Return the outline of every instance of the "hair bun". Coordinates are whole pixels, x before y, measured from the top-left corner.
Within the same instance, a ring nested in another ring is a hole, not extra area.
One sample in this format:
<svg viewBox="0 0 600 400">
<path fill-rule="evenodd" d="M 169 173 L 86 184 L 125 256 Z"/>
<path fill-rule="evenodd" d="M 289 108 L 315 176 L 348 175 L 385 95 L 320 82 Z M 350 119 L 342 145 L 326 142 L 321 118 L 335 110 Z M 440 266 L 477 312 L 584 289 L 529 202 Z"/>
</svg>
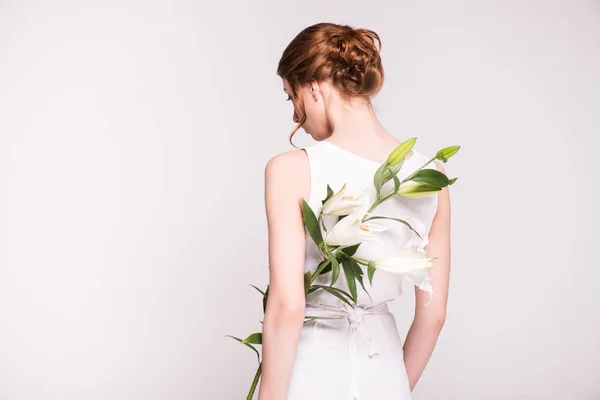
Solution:
<svg viewBox="0 0 600 400">
<path fill-rule="evenodd" d="M 331 70 L 331 75 L 335 83 L 339 85 L 343 92 L 349 95 L 372 96 L 379 92 L 383 84 L 384 74 L 380 53 L 381 49 L 381 42 L 378 35 L 373 31 L 365 29 L 357 29 L 347 26 L 343 26 L 339 30 L 331 32 L 329 58 Z"/>
</svg>

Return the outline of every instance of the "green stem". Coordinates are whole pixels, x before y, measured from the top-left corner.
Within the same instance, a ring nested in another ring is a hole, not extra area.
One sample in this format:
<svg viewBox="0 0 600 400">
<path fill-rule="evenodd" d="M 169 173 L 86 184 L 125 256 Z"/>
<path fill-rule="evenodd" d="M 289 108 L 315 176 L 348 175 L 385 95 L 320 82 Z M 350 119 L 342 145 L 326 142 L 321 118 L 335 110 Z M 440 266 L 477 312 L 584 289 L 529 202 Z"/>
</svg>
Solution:
<svg viewBox="0 0 600 400">
<path fill-rule="evenodd" d="M 396 193 L 392 190 L 390 192 L 374 202 L 373 204 L 368 210 L 366 214 L 370 213 L 371 211 L 384 201 L 391 197 Z"/>
<path fill-rule="evenodd" d="M 255 391 L 262 371 L 262 362 L 260 362 L 258 367 L 248 394 L 246 400 L 252 400 Z"/>
<path fill-rule="evenodd" d="M 367 214 L 369 213 L 380 204 L 384 201 L 391 197 L 395 195 L 396 193 L 392 190 L 390 192 L 374 202 L 372 206 L 368 209 Z M 437 159 L 434 157 L 417 169 L 407 177 L 399 183 L 401 184 L 409 181 L 421 170 L 433 161 Z M 364 218 L 363 221 L 364 223 Z"/>
<path fill-rule="evenodd" d="M 334 249 L 331 253 L 331 255 L 333 255 L 337 253 L 337 252 L 342 250 L 342 249 L 346 247 L 340 246 L 338 248 Z"/>
<path fill-rule="evenodd" d="M 326 267 L 329 264 L 324 264 L 323 266 L 319 268 L 312 274 L 311 279 L 311 286 L 314 281 Z M 340 251 L 345 247 L 341 246 L 340 246 L 334 250 L 330 252 L 329 252 L 327 247 L 326 250 L 329 254 L 321 254 L 323 255 L 325 259 L 329 259 L 331 255 L 335 255 L 338 251 Z"/>
<path fill-rule="evenodd" d="M 416 174 L 426 166 L 436 159 L 435 157 L 434 157 L 427 162 L 416 170 L 401 182 L 402 183 L 404 183 L 408 181 L 413 178 Z"/>
<path fill-rule="evenodd" d="M 322 271 L 327 265 L 328 264 L 324 264 L 324 266 L 320 268 L 319 268 L 311 275 L 311 279 L 310 283 L 312 286 L 312 284 L 315 280 L 320 274 Z M 310 287 L 309 288 L 310 290 Z"/>
</svg>

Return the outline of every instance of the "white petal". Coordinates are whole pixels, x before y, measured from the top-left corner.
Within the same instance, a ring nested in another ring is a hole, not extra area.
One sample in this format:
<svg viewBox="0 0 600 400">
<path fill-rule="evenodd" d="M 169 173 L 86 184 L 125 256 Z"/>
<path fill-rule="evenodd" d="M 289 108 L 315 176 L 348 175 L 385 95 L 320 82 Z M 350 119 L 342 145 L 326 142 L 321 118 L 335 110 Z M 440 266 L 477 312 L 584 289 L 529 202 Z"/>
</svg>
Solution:
<svg viewBox="0 0 600 400">
<path fill-rule="evenodd" d="M 392 265 L 383 265 L 375 263 L 376 268 L 389 272 L 394 273 L 400 274 L 425 270 L 433 265 L 428 262 L 421 262 L 413 263 L 404 261 L 404 262 L 399 263 Z"/>
<path fill-rule="evenodd" d="M 359 226 L 360 220 L 353 220 L 352 216 L 347 216 L 336 223 L 326 236 L 325 242 L 331 245 L 353 245 L 359 243 L 363 235 L 361 235 L 362 231 Z"/>
<path fill-rule="evenodd" d="M 330 245 L 341 246 L 351 246 L 360 243 L 365 239 L 362 237 L 351 233 L 349 234 L 332 234 L 331 232 L 325 237 L 325 242 Z"/>
<path fill-rule="evenodd" d="M 346 188 L 346 184 L 344 183 L 342 187 L 339 191 L 335 193 L 323 204 L 322 211 L 325 214 L 329 214 L 334 210 L 341 200 L 344 195 Z"/>
<path fill-rule="evenodd" d="M 426 306 L 430 304 L 432 298 L 433 292 L 433 288 L 431 284 L 431 279 L 429 274 L 427 270 L 421 270 L 423 271 L 418 271 L 406 273 L 404 275 L 405 278 L 416 286 L 421 290 L 425 291 L 429 293 L 429 300 Z"/>
<path fill-rule="evenodd" d="M 349 229 L 355 228 L 359 228 L 360 221 L 360 217 L 353 213 L 351 213 L 351 214 L 345 217 L 340 220 L 333 226 L 332 231 L 343 231 Z"/>
<path fill-rule="evenodd" d="M 352 204 L 354 203 L 347 202 L 346 204 L 339 204 L 338 207 L 334 207 L 330 208 L 326 214 L 330 215 L 343 216 L 347 215 L 355 211 L 360 205 L 356 203 Z"/>
<path fill-rule="evenodd" d="M 370 232 L 382 232 L 388 229 L 388 227 L 383 225 L 378 224 L 367 221 L 362 224 L 363 227 L 367 227 L 365 228 Z"/>
</svg>

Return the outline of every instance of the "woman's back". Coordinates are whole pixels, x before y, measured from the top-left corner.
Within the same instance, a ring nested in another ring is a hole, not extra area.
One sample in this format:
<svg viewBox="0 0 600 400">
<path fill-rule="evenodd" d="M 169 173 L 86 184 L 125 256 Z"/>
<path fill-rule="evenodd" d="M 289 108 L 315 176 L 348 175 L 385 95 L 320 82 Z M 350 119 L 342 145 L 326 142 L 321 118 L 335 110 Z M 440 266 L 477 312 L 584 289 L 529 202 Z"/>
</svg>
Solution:
<svg viewBox="0 0 600 400">
<path fill-rule="evenodd" d="M 317 214 L 322 208 L 322 200 L 326 197 L 328 184 L 335 193 L 344 185 L 355 190 L 367 189 L 367 195 L 371 203 L 375 200 L 376 193 L 373 182 L 373 177 L 381 162 L 361 157 L 332 143 L 327 139 L 306 148 L 310 170 L 310 192 L 308 203 Z M 370 213 L 374 216 L 382 216 L 402 219 L 409 223 L 423 238 L 422 247 L 427 244 L 427 236 L 437 208 L 437 196 L 414 198 L 396 196 L 379 205 Z M 407 243 L 421 240 L 404 224 L 392 220 L 378 219 L 377 224 L 384 225 L 389 229 L 376 233 L 381 242 L 365 241 L 358 248 L 355 256 L 370 260 L 377 260 L 397 255 Z M 374 275 L 372 288 L 366 278 L 364 283 L 371 297 L 366 294 L 362 289 L 358 291 L 358 305 L 372 305 L 391 300 L 402 294 L 402 276 L 377 269 Z M 430 160 L 413 148 L 412 153 L 405 161 L 397 175 L 400 181 Z M 307 233 L 305 271 L 314 272 L 323 258 L 314 242 Z M 309 294 L 307 300 L 308 304 L 339 304 L 340 300 L 329 294 L 321 291 Z M 334 286 L 344 290 L 348 289 L 346 277 L 342 274 Z M 317 282 L 328 285 L 331 281 L 331 273 L 317 278 Z M 384 186 L 384 190 L 394 187 L 391 180 Z M 332 224 L 338 219 L 332 215 L 329 219 Z M 424 168 L 434 168 L 433 163 Z"/>
<path fill-rule="evenodd" d="M 363 280 L 367 293 L 359 286 L 357 290 L 357 308 L 353 308 L 324 290 L 318 290 L 307 295 L 306 315 L 321 317 L 303 326 L 300 338 L 288 394 L 288 400 L 312 399 L 343 400 L 351 399 L 378 400 L 405 400 L 410 398 L 410 389 L 403 360 L 402 345 L 393 315 L 389 311 L 387 303 L 402 294 L 402 276 L 377 269 L 371 285 L 368 279 Z M 317 215 L 320 211 L 329 186 L 335 193 L 344 186 L 355 190 L 366 190 L 370 202 L 375 201 L 374 174 L 382 162 L 366 159 L 325 140 L 305 148 L 310 168 L 310 194 L 307 202 Z M 419 232 L 423 240 L 403 224 L 392 220 L 376 220 L 389 229 L 377 234 L 382 242 L 368 241 L 362 242 L 354 256 L 370 260 L 382 259 L 396 255 L 409 243 L 427 245 L 427 236 L 437 208 L 437 196 L 410 198 L 396 196 L 374 208 L 370 214 L 403 219 Z M 323 257 L 307 232 L 305 271 L 315 272 Z M 430 160 L 413 149 L 412 154 L 406 158 L 398 176 L 401 180 Z M 348 284 L 342 272 L 333 286 L 348 292 Z M 331 284 L 331 272 L 318 277 L 314 283 L 325 285 Z M 323 215 L 324 221 L 330 226 L 336 222 L 338 217 Z M 384 187 L 384 191 L 393 184 L 389 181 Z"/>
</svg>

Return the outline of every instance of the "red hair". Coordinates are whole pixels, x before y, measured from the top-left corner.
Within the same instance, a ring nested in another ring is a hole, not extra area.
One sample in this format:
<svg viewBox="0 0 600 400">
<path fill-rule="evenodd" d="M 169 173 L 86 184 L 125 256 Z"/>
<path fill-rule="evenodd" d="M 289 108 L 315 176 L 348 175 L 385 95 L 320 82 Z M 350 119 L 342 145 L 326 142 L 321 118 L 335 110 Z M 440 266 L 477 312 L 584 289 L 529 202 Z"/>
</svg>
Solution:
<svg viewBox="0 0 600 400">
<path fill-rule="evenodd" d="M 282 55 L 277 68 L 277 75 L 287 80 L 291 86 L 293 99 L 302 112 L 301 120 L 290 135 L 289 139 L 291 144 L 294 133 L 306 122 L 306 116 L 304 104 L 299 97 L 299 88 L 313 81 L 319 82 L 331 78 L 334 85 L 344 99 L 354 96 L 364 97 L 368 99 L 379 92 L 383 84 L 384 78 L 384 72 L 380 56 L 381 48 L 381 42 L 379 37 L 374 31 L 366 29 L 355 29 L 348 25 L 342 25 L 331 23 L 318 23 L 302 30 L 288 45 Z"/>
</svg>

